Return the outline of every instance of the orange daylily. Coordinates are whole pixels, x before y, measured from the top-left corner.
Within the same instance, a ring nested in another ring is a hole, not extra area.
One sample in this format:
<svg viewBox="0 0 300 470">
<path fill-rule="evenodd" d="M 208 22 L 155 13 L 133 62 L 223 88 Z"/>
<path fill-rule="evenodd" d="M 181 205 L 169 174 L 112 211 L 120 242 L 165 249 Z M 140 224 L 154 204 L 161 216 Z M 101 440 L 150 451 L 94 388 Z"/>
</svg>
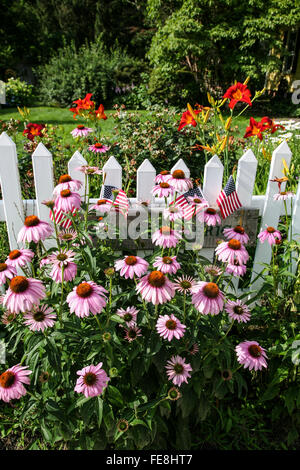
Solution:
<svg viewBox="0 0 300 470">
<path fill-rule="evenodd" d="M 179 132 L 182 128 L 183 128 L 188 125 L 193 125 L 191 126 L 196 127 L 197 123 L 190 111 L 189 112 L 189 108 L 187 111 L 183 112 L 178 129 Z M 198 110 L 192 110 L 194 115 L 196 115 L 200 113 L 200 111 Z"/>
<path fill-rule="evenodd" d="M 106 120 L 107 118 L 107 117 L 104 112 L 104 108 L 103 104 L 100 104 L 98 109 L 96 110 L 95 111 L 96 118 L 100 120 L 101 119 L 102 119 Z"/>
<path fill-rule="evenodd" d="M 230 99 L 229 106 L 232 110 L 238 102 L 244 102 L 248 104 L 250 106 L 252 106 L 251 97 L 251 93 L 246 84 L 243 84 L 239 82 L 237 82 L 237 83 L 228 88 L 228 89 L 222 98 L 226 98 Z"/>
<path fill-rule="evenodd" d="M 244 137 L 245 138 L 256 136 L 261 140 L 262 140 L 263 136 L 262 137 L 262 132 L 264 132 L 267 128 L 266 124 L 260 121 L 260 122 L 254 121 L 256 120 L 252 117 L 250 117 L 250 123 L 246 130 Z"/>
</svg>

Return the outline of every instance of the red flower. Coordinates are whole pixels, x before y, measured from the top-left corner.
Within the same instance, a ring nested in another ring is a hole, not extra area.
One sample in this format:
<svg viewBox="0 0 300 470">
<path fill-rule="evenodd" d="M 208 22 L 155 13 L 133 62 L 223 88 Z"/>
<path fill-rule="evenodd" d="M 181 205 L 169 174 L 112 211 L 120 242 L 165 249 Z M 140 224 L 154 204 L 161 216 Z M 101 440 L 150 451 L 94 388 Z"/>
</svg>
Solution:
<svg viewBox="0 0 300 470">
<path fill-rule="evenodd" d="M 265 126 L 265 130 L 269 129 L 271 132 L 272 135 L 274 133 L 280 128 L 284 130 L 285 128 L 284 126 L 277 124 L 274 123 L 274 120 L 266 116 L 261 119 L 261 124 L 262 122 Z"/>
<path fill-rule="evenodd" d="M 69 109 L 74 113 L 73 117 L 74 119 L 78 115 L 81 110 L 93 110 L 95 107 L 95 102 L 90 99 L 92 95 L 92 93 L 87 93 L 84 99 L 80 99 L 73 101 L 77 106 Z"/>
<path fill-rule="evenodd" d="M 183 111 L 178 129 L 178 131 L 179 131 L 187 125 L 191 125 L 195 128 L 197 124 L 189 110 L 188 110 L 184 112 Z M 200 110 L 194 110 L 195 115 L 200 113 Z"/>
<path fill-rule="evenodd" d="M 95 111 L 96 116 L 98 120 L 102 119 L 106 120 L 107 118 L 107 117 L 104 112 L 104 108 L 103 104 L 100 104 L 98 109 L 96 110 Z"/>
<path fill-rule="evenodd" d="M 223 98 L 227 98 L 230 100 L 229 105 L 229 106 L 233 110 L 238 101 L 239 102 L 244 102 L 248 104 L 250 106 L 252 106 L 251 99 L 251 93 L 249 89 L 248 90 L 247 85 L 238 82 L 230 87 L 229 87 L 225 94 L 224 94 Z"/>
<path fill-rule="evenodd" d="M 43 124 L 28 123 L 26 127 L 23 132 L 24 137 L 27 133 L 27 138 L 32 141 L 34 141 L 34 138 L 37 136 L 42 136 L 42 132 L 41 132 L 45 127 L 45 125 Z"/>
<path fill-rule="evenodd" d="M 245 133 L 244 138 L 252 137 L 253 136 L 257 136 L 261 141 L 263 137 L 262 134 L 267 128 L 266 125 L 266 123 L 262 122 L 263 121 L 258 122 L 252 117 L 250 117 L 250 125 L 246 128 L 246 132 Z"/>
</svg>

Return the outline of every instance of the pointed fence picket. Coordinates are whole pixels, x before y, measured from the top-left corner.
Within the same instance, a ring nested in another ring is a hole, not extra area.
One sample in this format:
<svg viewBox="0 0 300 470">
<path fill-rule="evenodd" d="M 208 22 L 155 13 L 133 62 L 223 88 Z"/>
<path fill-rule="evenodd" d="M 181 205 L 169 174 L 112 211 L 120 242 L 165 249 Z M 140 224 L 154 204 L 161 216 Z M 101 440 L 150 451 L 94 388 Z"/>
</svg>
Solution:
<svg viewBox="0 0 300 470">
<path fill-rule="evenodd" d="M 51 154 L 41 142 L 33 153 L 32 159 L 36 196 L 36 200 L 22 200 L 18 166 L 18 162 L 15 144 L 4 131 L 0 136 L 0 176 L 2 195 L 3 199 L 0 203 L 0 221 L 6 221 L 10 247 L 14 249 L 18 247 L 17 240 L 18 233 L 23 224 L 25 215 L 36 214 L 43 220 L 49 220 L 49 209 L 42 204 L 43 200 L 51 199 L 54 185 L 53 176 L 53 162 Z M 284 215 L 284 205 L 272 199 L 277 190 L 276 184 L 269 181 L 265 195 L 253 196 L 257 165 L 257 161 L 252 151 L 248 149 L 239 160 L 238 164 L 236 186 L 238 194 L 244 209 L 258 209 L 261 216 L 261 231 L 267 225 L 277 228 L 280 216 Z M 203 193 L 210 205 L 215 206 L 217 198 L 223 186 L 223 165 L 218 156 L 214 155 L 205 166 L 204 172 Z M 151 191 L 154 184 L 156 173 L 155 167 L 146 159 L 137 170 L 137 199 L 154 201 Z M 283 142 L 273 152 L 268 180 L 282 176 L 284 159 L 289 168 L 291 157 L 291 152 L 287 143 Z M 104 184 L 122 188 L 122 167 L 112 155 L 103 167 Z M 263 269 L 262 263 L 269 263 L 271 259 L 271 250 L 267 242 L 263 244 L 257 242 L 252 273 L 252 282 Z M 82 187 L 79 191 L 80 195 L 84 196 L 85 175 L 77 168 L 88 164 L 80 153 L 76 151 L 68 163 L 68 171 L 71 177 L 82 182 Z M 291 231 L 290 235 L 294 239 L 300 239 L 300 181 L 297 193 L 293 200 L 293 210 L 289 207 L 292 218 Z M 188 178 L 191 172 L 181 158 L 170 171 L 183 170 Z M 213 260 L 214 248 L 202 248 L 201 255 Z M 252 286 L 252 290 L 258 289 L 262 283 L 259 278 Z M 292 267 L 294 273 L 297 263 L 295 259 Z M 132 197 L 131 202 L 133 208 L 136 199 Z M 93 199 L 90 203 L 94 203 L 98 199 Z M 237 291 L 237 280 L 235 286 Z M 156 198 L 155 202 L 159 204 Z"/>
</svg>

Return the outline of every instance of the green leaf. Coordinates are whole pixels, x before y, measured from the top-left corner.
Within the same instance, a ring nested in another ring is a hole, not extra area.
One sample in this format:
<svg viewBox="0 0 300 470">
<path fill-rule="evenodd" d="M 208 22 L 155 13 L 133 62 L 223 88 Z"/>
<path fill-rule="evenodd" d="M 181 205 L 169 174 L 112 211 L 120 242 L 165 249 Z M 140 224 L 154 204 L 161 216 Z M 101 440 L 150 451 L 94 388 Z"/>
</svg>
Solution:
<svg viewBox="0 0 300 470">
<path fill-rule="evenodd" d="M 103 415 L 103 401 L 101 397 L 99 395 L 97 398 L 96 406 L 95 406 L 98 422 L 99 429 L 101 426 Z"/>
</svg>

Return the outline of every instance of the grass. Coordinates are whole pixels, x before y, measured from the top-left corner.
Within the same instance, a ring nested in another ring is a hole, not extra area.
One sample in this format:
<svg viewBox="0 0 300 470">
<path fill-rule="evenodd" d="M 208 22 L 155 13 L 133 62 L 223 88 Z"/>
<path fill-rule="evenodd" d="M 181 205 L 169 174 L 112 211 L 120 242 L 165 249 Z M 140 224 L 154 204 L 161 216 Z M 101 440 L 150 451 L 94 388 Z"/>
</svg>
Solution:
<svg viewBox="0 0 300 470">
<path fill-rule="evenodd" d="M 67 142 L 71 142 L 72 138 L 70 135 L 71 130 L 80 122 L 73 119 L 73 115 L 68 108 L 51 107 L 43 106 L 39 106 L 30 108 L 30 114 L 29 118 L 31 122 L 63 126 L 63 135 Z M 114 132 L 114 122 L 112 118 L 110 118 L 115 111 L 113 110 L 104 110 L 108 118 L 109 119 L 100 121 L 103 135 L 109 138 L 113 136 Z M 20 115 L 17 108 L 2 108 L 0 111 L 0 120 L 6 121 L 11 118 L 20 119 Z M 249 116 L 241 116 L 234 120 L 233 124 L 239 127 L 239 133 L 242 138 L 249 121 Z M 136 111 L 127 110 L 145 116 L 145 120 L 150 114 L 144 110 L 140 110 Z M 180 114 L 178 114 L 178 121 L 180 117 Z M 255 117 L 255 119 L 260 119 L 259 117 Z"/>
</svg>

